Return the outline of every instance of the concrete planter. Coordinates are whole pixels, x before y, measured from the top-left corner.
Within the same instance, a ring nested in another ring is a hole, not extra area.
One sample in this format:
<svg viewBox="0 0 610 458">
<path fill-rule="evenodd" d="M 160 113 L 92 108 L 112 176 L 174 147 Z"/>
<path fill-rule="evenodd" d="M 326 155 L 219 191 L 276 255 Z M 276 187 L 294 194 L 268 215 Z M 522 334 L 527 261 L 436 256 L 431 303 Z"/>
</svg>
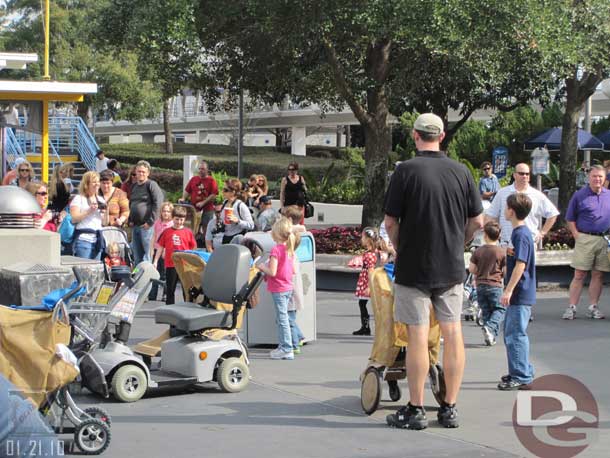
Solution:
<svg viewBox="0 0 610 458">
<path fill-rule="evenodd" d="M 316 261 L 317 279 L 318 289 L 323 290 L 354 291 L 360 268 L 351 268 L 346 265 L 353 256 L 348 254 L 316 254 Z M 551 251 L 544 250 L 536 252 L 537 277 L 539 287 L 555 287 L 566 286 L 571 279 L 572 271 L 569 266 L 573 255 L 573 250 L 565 250 Z M 468 267 L 471 255 L 470 253 L 464 253 L 464 266 Z"/>
</svg>

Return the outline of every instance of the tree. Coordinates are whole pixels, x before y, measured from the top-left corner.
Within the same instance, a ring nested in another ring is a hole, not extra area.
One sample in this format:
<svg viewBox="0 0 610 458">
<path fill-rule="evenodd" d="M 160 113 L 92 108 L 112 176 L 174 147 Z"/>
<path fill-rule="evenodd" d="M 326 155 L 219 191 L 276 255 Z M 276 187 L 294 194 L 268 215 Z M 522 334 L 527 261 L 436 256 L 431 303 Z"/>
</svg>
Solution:
<svg viewBox="0 0 610 458">
<path fill-rule="evenodd" d="M 202 60 L 203 52 L 194 25 L 192 0 L 109 0 L 103 11 L 100 29 L 108 45 L 118 48 L 134 47 L 137 51 L 140 75 L 153 82 L 154 87 L 160 92 L 163 102 L 163 118 L 166 153 L 173 153 L 173 147 L 169 107 L 170 99 L 187 86 L 197 89 L 201 85 L 206 85 L 203 70 L 206 63 Z"/>
<path fill-rule="evenodd" d="M 535 24 L 529 13 L 534 2 L 530 0 L 449 0 L 442 2 L 416 2 L 404 0 L 373 0 L 365 2 L 342 0 L 320 0 L 313 2 L 278 0 L 246 0 L 235 2 L 216 0 L 200 0 L 196 11 L 199 36 L 208 54 L 208 71 L 218 83 L 234 94 L 241 88 L 269 103 L 280 102 L 287 93 L 294 99 L 318 104 L 324 109 L 350 107 L 364 131 L 366 170 L 362 225 L 377 225 L 383 216 L 382 204 L 386 182 L 388 153 L 391 147 L 391 130 L 388 124 L 388 114 L 400 115 L 406 110 L 433 111 L 447 121 L 449 109 L 458 110 L 462 118 L 447 130 L 446 146 L 454 134 L 477 108 L 511 109 L 532 99 L 546 96 L 553 82 L 548 74 L 528 71 L 534 63 L 544 58 L 530 40 Z M 213 104 L 217 96 L 208 90 L 208 103 Z"/>
<path fill-rule="evenodd" d="M 604 78 L 610 76 L 610 28 L 607 21 L 610 16 L 610 3 L 606 0 L 565 0 L 557 1 L 549 0 L 543 3 L 546 9 L 538 29 L 539 43 L 554 62 L 553 69 L 562 81 L 566 100 L 562 126 L 562 138 L 560 154 L 560 171 L 559 204 L 561 210 L 565 211 L 576 187 L 577 143 L 578 124 L 584 104 Z"/>
<path fill-rule="evenodd" d="M 86 122 L 91 108 L 99 114 L 109 114 L 115 119 L 136 120 L 156 115 L 160 107 L 154 88 L 146 81 L 139 78 L 134 63 L 134 54 L 126 51 L 103 51 L 97 46 L 99 42 L 96 30 L 101 8 L 105 5 L 105 0 L 58 0 L 52 2 L 50 24 L 50 72 L 52 79 L 60 81 L 89 81 L 98 83 L 98 93 L 94 95 L 86 95 L 84 102 L 78 105 L 78 113 Z M 5 12 L 13 18 L 0 33 L 0 48 L 8 51 L 35 52 L 42 57 L 44 53 L 43 14 L 39 0 L 9 0 L 5 6 Z M 7 72 L 11 78 L 19 79 L 40 78 L 43 72 L 43 62 L 41 58 L 37 63 L 30 64 L 25 71 L 17 71 Z"/>
</svg>

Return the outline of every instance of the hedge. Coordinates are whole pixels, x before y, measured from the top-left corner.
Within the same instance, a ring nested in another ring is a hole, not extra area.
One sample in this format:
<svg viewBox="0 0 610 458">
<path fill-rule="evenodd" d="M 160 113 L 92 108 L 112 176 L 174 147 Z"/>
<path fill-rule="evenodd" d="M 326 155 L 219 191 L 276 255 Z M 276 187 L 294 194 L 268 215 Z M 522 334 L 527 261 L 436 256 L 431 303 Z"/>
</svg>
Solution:
<svg viewBox="0 0 610 458">
<path fill-rule="evenodd" d="M 106 153 L 108 157 L 118 160 L 124 168 L 142 159 L 149 161 L 153 167 L 179 172 L 182 177 L 183 161 L 183 156 L 189 154 L 202 156 L 208 163 L 212 170 L 223 171 L 229 175 L 237 176 L 237 159 L 234 148 L 224 145 L 199 145 L 179 144 L 175 145 L 176 152 L 170 156 L 162 151 L 162 145 L 152 144 L 105 144 L 100 146 Z M 247 177 L 252 174 L 264 174 L 270 182 L 278 182 L 286 173 L 286 169 L 289 163 L 295 161 L 299 163 L 302 169 L 308 170 L 317 179 L 321 179 L 324 173 L 331 163 L 335 161 L 337 169 L 346 169 L 344 161 L 335 157 L 343 157 L 341 150 L 317 147 L 311 151 L 312 156 L 298 157 L 273 151 L 268 148 L 260 148 L 250 147 L 245 149 L 243 164 L 244 169 L 243 178 Z M 332 156 L 331 158 L 315 157 L 322 154 Z"/>
</svg>

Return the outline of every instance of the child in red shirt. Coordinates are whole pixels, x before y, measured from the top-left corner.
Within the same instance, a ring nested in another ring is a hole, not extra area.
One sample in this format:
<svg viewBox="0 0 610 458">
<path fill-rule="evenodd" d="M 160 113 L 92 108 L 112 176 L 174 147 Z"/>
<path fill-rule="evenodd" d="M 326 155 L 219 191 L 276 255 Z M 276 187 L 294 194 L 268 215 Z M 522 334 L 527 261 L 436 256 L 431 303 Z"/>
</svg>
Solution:
<svg viewBox="0 0 610 458">
<path fill-rule="evenodd" d="M 117 266 L 122 266 L 127 265 L 125 260 L 121 256 L 121 250 L 119 244 L 116 242 L 112 242 L 108 245 L 107 252 L 108 256 L 105 259 L 106 267 L 111 268 Z"/>
<path fill-rule="evenodd" d="M 172 210 L 173 222 L 173 227 L 168 228 L 163 231 L 158 239 L 157 243 L 161 248 L 156 251 L 153 263 L 155 268 L 162 255 L 165 261 L 166 277 L 166 305 L 175 304 L 175 290 L 177 285 L 178 279 L 173 261 L 172 256 L 175 251 L 191 250 L 196 248 L 196 244 L 194 236 L 190 229 L 183 227 L 187 214 L 186 208 L 177 206 Z"/>
</svg>

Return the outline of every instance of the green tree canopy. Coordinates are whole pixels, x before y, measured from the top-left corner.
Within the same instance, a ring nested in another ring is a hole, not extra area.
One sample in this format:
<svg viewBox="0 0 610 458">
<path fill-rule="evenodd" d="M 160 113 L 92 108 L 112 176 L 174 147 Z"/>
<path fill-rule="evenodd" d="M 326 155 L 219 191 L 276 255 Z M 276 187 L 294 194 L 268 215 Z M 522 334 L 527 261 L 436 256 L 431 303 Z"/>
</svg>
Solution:
<svg viewBox="0 0 610 458">
<path fill-rule="evenodd" d="M 367 164 L 365 182 L 367 192 L 364 200 L 363 225 L 377 224 L 381 218 L 391 134 L 387 123 L 389 114 L 401 115 L 405 110 L 433 111 L 447 120 L 450 108 L 456 110 L 462 118 L 448 129 L 446 143 L 477 108 L 511 109 L 532 99 L 547 97 L 553 81 L 548 72 L 531 71 L 535 64 L 544 66 L 545 57 L 532 40 L 536 17 L 530 13 L 536 2 L 529 0 L 449 0 L 441 2 L 416 2 L 404 0 L 374 0 L 363 2 L 344 0 L 320 0 L 313 2 L 278 0 L 246 0 L 231 2 L 216 0 L 200 0 L 197 12 L 198 29 L 202 44 L 208 53 L 208 69 L 216 82 L 235 96 L 238 88 L 248 89 L 250 96 L 269 102 L 279 102 L 288 94 L 297 102 L 318 104 L 324 109 L 350 107 L 364 129 L 366 140 L 365 157 Z M 218 94 L 212 89 L 207 93 L 210 104 L 218 100 Z"/>
<path fill-rule="evenodd" d="M 50 32 L 50 72 L 52 79 L 60 81 L 85 81 L 98 83 L 98 93 L 92 96 L 86 95 L 84 103 L 79 105 L 79 113 L 84 117 L 91 106 L 100 114 L 108 113 L 115 119 L 136 120 L 156 115 L 160 108 L 159 96 L 148 81 L 141 79 L 137 73 L 133 54 L 123 50 L 101 50 L 98 44 L 97 25 L 107 0 L 56 0 L 51 3 Z M 40 58 L 38 62 L 29 65 L 25 71 L 6 71 L 8 77 L 19 79 L 41 78 L 43 71 L 44 39 L 43 24 L 43 13 L 40 0 L 9 0 L 5 6 L 6 14 L 10 14 L 12 19 L 0 33 L 0 45 L 5 51 L 24 52 L 36 52 Z"/>
</svg>

